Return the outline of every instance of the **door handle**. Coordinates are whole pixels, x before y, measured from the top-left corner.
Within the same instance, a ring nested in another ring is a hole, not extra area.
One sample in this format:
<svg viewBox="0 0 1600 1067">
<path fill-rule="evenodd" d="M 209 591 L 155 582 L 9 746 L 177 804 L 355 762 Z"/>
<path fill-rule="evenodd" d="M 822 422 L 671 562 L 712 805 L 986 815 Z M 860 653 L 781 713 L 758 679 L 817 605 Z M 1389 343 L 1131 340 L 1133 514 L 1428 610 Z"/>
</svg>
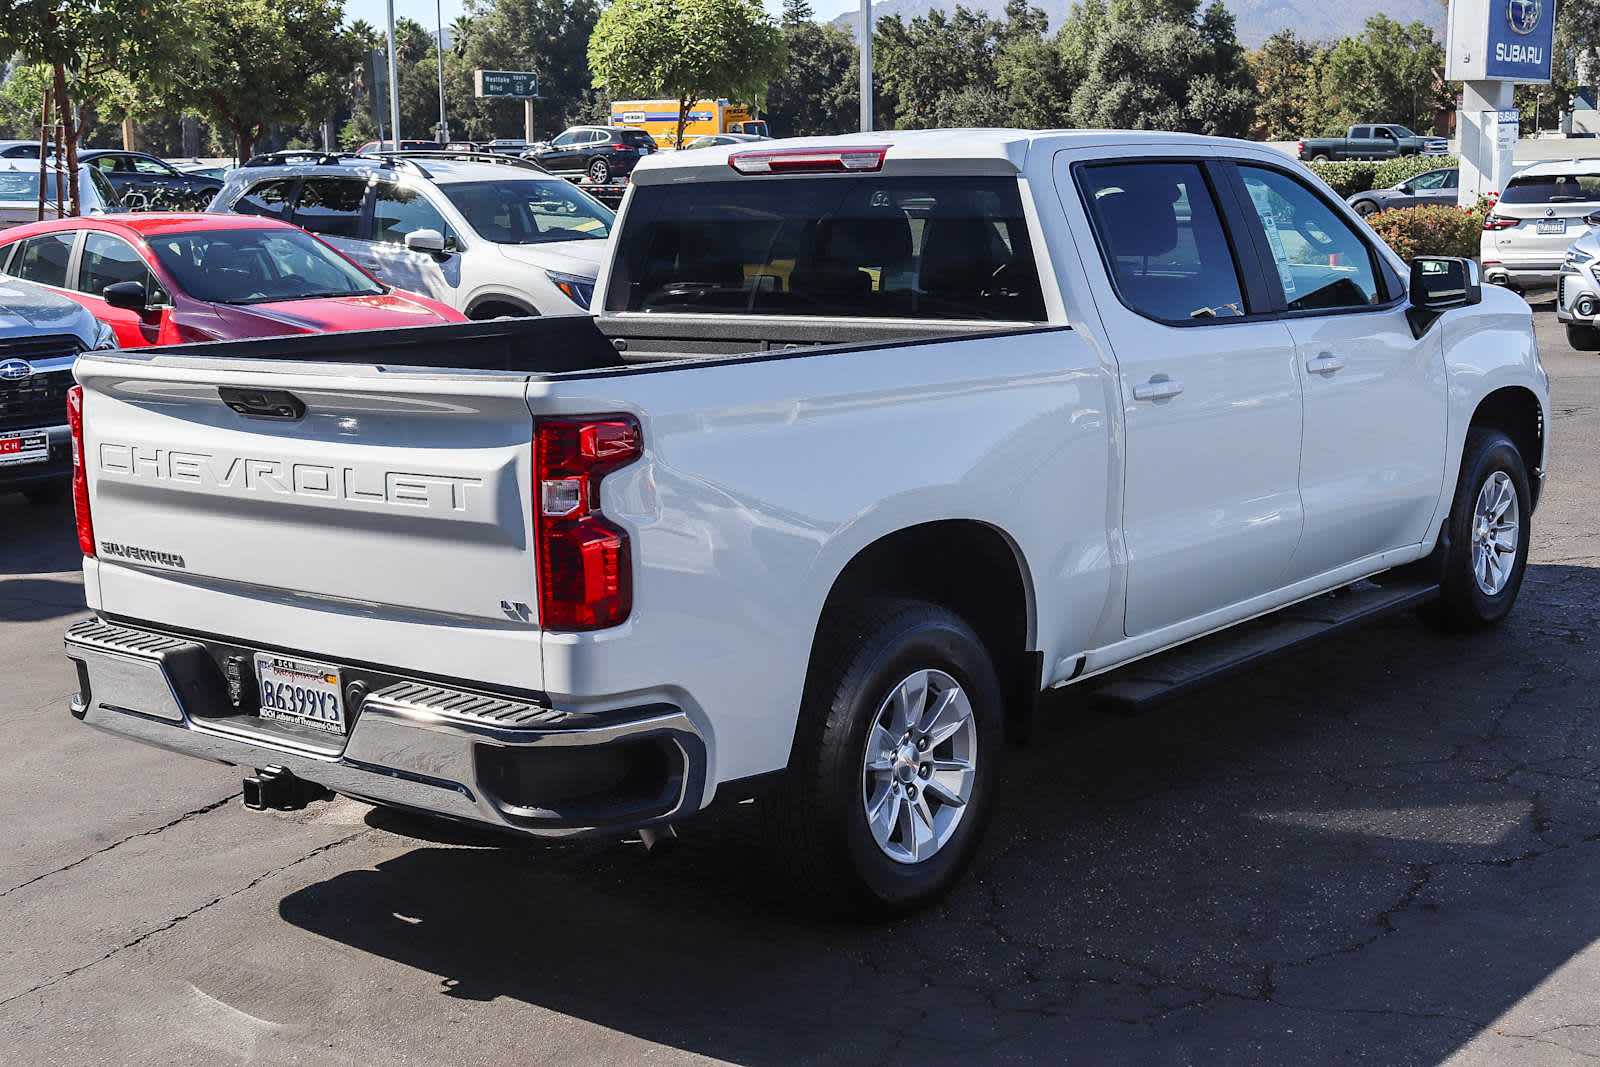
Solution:
<svg viewBox="0 0 1600 1067">
<path fill-rule="evenodd" d="M 1330 352 L 1322 352 L 1315 357 L 1307 361 L 1306 366 L 1308 372 L 1320 374 L 1330 374 L 1339 370 L 1346 366 L 1343 358 Z"/>
<path fill-rule="evenodd" d="M 1173 398 L 1184 392 L 1182 382 L 1171 379 L 1165 375 L 1155 375 L 1148 382 L 1134 386 L 1133 393 L 1135 400 L 1144 401 L 1154 401 Z"/>
</svg>

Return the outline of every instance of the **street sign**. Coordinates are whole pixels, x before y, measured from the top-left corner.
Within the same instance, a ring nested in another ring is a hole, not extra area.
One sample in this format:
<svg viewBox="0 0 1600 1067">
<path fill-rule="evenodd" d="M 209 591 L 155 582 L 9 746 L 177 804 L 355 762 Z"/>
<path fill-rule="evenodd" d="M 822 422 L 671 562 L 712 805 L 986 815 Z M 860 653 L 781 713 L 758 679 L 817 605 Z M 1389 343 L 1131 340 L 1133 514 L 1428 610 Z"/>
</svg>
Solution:
<svg viewBox="0 0 1600 1067">
<path fill-rule="evenodd" d="M 1555 0 L 1451 0 L 1447 23 L 1446 78 L 1450 80 L 1526 83 L 1548 83 L 1551 79 Z"/>
<path fill-rule="evenodd" d="M 532 99 L 539 98 L 537 73 L 526 72 L 483 70 L 475 70 L 475 96 L 480 97 Z"/>
</svg>

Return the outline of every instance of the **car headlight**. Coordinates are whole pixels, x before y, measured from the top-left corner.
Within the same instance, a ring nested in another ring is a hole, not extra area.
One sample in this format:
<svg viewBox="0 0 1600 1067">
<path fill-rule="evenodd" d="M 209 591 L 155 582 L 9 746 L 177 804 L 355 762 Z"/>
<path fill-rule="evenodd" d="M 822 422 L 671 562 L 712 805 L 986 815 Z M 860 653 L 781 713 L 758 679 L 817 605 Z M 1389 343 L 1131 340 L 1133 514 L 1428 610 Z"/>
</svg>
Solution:
<svg viewBox="0 0 1600 1067">
<path fill-rule="evenodd" d="M 595 279 L 582 277 L 554 271 L 546 270 L 545 272 L 550 281 L 565 295 L 582 309 L 589 310 L 593 294 Z"/>
<path fill-rule="evenodd" d="M 102 350 L 115 349 L 119 347 L 114 330 L 110 325 L 102 321 L 96 320 L 97 331 L 93 345 L 91 346 L 92 350 Z"/>
<path fill-rule="evenodd" d="M 1595 257 L 1578 249 L 1570 249 L 1566 254 L 1566 262 L 1571 265 L 1578 266 L 1590 262 Z"/>
</svg>

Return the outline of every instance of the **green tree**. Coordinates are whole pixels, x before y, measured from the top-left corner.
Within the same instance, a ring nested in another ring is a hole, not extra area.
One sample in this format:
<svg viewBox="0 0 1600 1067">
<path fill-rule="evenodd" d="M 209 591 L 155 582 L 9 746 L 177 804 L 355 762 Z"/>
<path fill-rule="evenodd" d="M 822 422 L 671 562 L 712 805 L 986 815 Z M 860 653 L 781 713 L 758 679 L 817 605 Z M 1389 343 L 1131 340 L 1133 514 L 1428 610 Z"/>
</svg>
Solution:
<svg viewBox="0 0 1600 1067">
<path fill-rule="evenodd" d="M 1108 4 L 1087 0 L 1070 15 L 1059 35 L 1063 70 L 1067 83 L 1073 85 L 1071 115 L 1074 125 L 1099 128 L 1168 129 L 1219 135 L 1243 136 L 1252 125 L 1255 88 L 1242 50 L 1236 40 L 1233 17 L 1219 0 L 1214 0 L 1202 11 L 1197 0 L 1113 0 Z"/>
<path fill-rule="evenodd" d="M 1316 112 L 1315 83 L 1317 48 L 1299 38 L 1292 29 L 1283 29 L 1272 35 L 1248 58 L 1256 89 L 1256 132 L 1262 139 L 1282 141 L 1305 136 L 1312 127 L 1312 119 Z"/>
<path fill-rule="evenodd" d="M 1431 129 L 1436 109 L 1448 100 L 1438 74 L 1444 65 L 1444 52 L 1428 27 L 1420 21 L 1404 24 L 1379 13 L 1368 19 L 1361 34 L 1341 40 L 1332 47 L 1319 67 L 1319 94 L 1324 106 L 1319 118 L 1319 132 L 1327 135 L 1342 134 L 1348 125 L 1373 121 L 1396 122 L 1418 129 Z"/>
<path fill-rule="evenodd" d="M 770 81 L 784 69 L 784 37 L 757 0 L 616 0 L 602 12 L 589 42 L 588 56 L 596 87 L 605 87 L 614 97 L 667 95 L 679 101 L 679 117 L 675 141 L 680 149 L 690 105 L 700 98 L 725 96 L 754 100 L 764 93 Z"/>
<path fill-rule="evenodd" d="M 879 20 L 874 37 L 874 65 L 886 95 L 893 101 L 895 127 L 906 129 L 937 127 L 937 103 L 943 95 L 974 87 L 992 88 L 997 82 L 996 60 L 1002 23 L 958 4 L 952 14 L 936 8 L 907 22 L 894 15 Z"/>
<path fill-rule="evenodd" d="M 523 133 L 523 102 L 475 98 L 472 77 L 473 69 L 527 70 L 539 75 L 541 99 L 535 102 L 536 114 L 557 131 L 591 105 L 591 77 L 585 45 L 594 29 L 599 10 L 598 0 L 468 0 L 468 12 L 474 24 L 457 66 L 449 56 L 446 61 L 447 95 L 455 102 L 450 125 L 476 140 Z"/>
<path fill-rule="evenodd" d="M 347 99 L 350 76 L 363 54 L 362 41 L 340 29 L 342 5 L 338 0 L 187 0 L 186 27 L 209 45 L 205 59 L 189 70 L 174 95 L 177 102 L 190 107 L 230 133 L 240 160 L 248 159 L 262 135 L 275 123 L 315 123 L 331 115 Z"/>
<path fill-rule="evenodd" d="M 991 87 L 968 86 L 960 89 L 946 91 L 935 101 L 930 116 L 933 128 L 1005 127 L 1014 125 L 1010 98 L 1007 94 Z"/>
<path fill-rule="evenodd" d="M 788 62 L 780 75 L 769 84 L 763 114 L 772 130 L 782 137 L 845 133 L 853 128 L 859 100 L 859 78 L 856 65 L 857 48 L 852 35 L 836 26 L 819 24 L 812 20 L 812 10 L 807 0 L 786 0 L 782 21 L 782 30 Z"/>
<path fill-rule="evenodd" d="M 70 211 L 76 215 L 79 203 L 77 145 L 89 114 L 77 104 L 120 90 L 125 103 L 131 94 L 127 87 L 137 84 L 144 96 L 159 91 L 188 66 L 204 38 L 193 35 L 184 24 L 184 13 L 179 0 L 0 0 L 0 56 L 18 56 L 25 62 L 45 65 L 50 71 L 50 91 L 58 123 L 63 127 L 67 158 Z"/>
<path fill-rule="evenodd" d="M 1071 87 L 1068 81 L 1059 40 L 1049 35 L 1048 18 L 1044 11 L 1021 0 L 1008 0 L 1005 19 L 1000 28 L 998 39 L 999 48 L 995 59 L 996 83 L 1008 101 L 1008 118 L 1004 124 L 1037 129 L 1061 127 L 1069 124 Z"/>
</svg>

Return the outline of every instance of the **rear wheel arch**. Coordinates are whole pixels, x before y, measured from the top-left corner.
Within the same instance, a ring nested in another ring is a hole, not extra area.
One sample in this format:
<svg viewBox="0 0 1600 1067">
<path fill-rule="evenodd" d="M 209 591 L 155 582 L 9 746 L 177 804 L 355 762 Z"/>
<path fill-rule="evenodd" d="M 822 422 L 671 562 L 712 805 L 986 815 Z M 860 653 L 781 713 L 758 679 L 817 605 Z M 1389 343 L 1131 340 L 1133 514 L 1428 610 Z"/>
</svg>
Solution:
<svg viewBox="0 0 1600 1067">
<path fill-rule="evenodd" d="M 963 619 L 981 637 L 999 675 L 1008 707 L 1008 728 L 1023 732 L 1042 683 L 1042 663 L 1037 651 L 1037 611 L 1032 578 L 1021 548 L 998 527 L 972 518 L 923 522 L 888 533 L 860 548 L 835 577 L 823 605 L 812 640 L 807 679 L 811 684 L 820 634 L 848 605 L 875 598 L 896 597 L 923 601 L 945 607 Z"/>
</svg>

